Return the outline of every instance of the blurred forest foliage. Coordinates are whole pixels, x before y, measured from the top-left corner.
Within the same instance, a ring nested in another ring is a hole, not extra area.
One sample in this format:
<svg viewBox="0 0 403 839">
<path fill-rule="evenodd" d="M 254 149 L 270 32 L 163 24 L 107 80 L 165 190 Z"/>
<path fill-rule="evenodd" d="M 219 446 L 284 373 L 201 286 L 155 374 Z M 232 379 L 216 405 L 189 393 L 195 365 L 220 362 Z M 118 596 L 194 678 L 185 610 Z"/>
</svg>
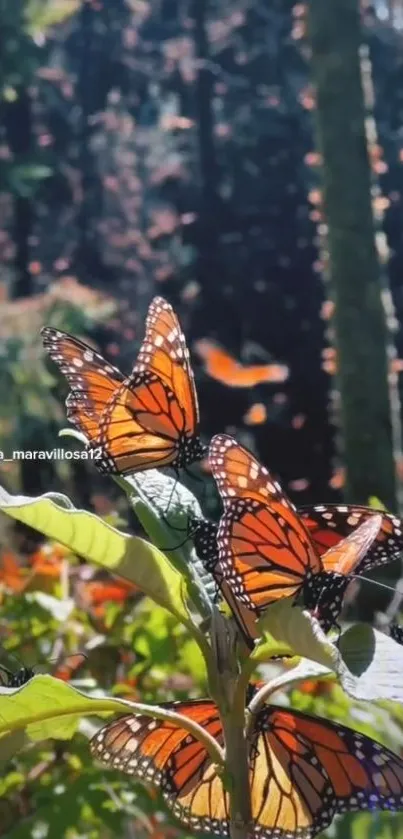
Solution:
<svg viewBox="0 0 403 839">
<path fill-rule="evenodd" d="M 60 383 L 44 360 L 38 329 L 46 322 L 94 340 L 107 357 L 129 372 L 143 333 L 144 315 L 153 294 L 167 295 L 179 314 L 193 355 L 204 434 L 226 431 L 251 448 L 277 474 L 297 504 L 341 499 L 344 467 L 337 454 L 337 419 L 330 303 L 326 283 L 319 155 L 314 142 L 315 96 L 310 80 L 304 4 L 286 0 L 101 0 L 16 0 L 2 4 L 0 35 L 0 299 L 0 450 L 57 447 L 57 432 L 65 423 Z M 26 664 L 47 663 L 57 673 L 67 655 L 84 650 L 82 686 L 155 701 L 201 695 L 204 676 L 196 650 L 170 616 L 80 560 L 1 521 L 1 543 L 3 551 L 0 635 L 3 646 Z M 0 836 L 58 839 L 105 839 L 117 835 L 169 839 L 185 835 L 145 789 L 115 772 L 106 773 L 91 763 L 86 738 L 80 735 L 66 748 L 48 741 L 19 756 L 0 780 Z M 371 165 L 379 190 L 373 190 L 374 211 L 381 218 L 384 251 L 395 309 L 396 373 L 403 367 L 403 48 L 401 2 L 363 4 L 363 30 L 371 62 L 378 141 L 371 149 Z M 2 481 L 8 488 L 34 494 L 52 489 L 71 493 L 75 500 L 124 527 L 131 523 L 126 511 L 117 512 L 112 490 L 85 463 L 1 464 Z M 402 709 L 356 708 L 337 687 L 310 684 L 286 698 L 296 706 L 352 724 L 401 751 L 403 747 Z M 288 372 L 248 387 L 227 387 L 225 370 L 213 377 L 205 354 L 217 345 L 244 366 L 278 364 Z M 360 814 L 332 828 L 329 834 L 364 839 L 375 829 L 379 839 L 401 835 L 402 819 Z"/>
</svg>

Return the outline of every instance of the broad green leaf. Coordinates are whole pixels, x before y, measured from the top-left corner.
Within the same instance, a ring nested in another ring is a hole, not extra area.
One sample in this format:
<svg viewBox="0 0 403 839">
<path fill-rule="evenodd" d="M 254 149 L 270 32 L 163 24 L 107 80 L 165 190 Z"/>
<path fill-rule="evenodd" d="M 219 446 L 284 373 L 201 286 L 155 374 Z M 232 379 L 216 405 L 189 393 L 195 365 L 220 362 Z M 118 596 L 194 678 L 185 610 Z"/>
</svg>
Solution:
<svg viewBox="0 0 403 839">
<path fill-rule="evenodd" d="M 10 495 L 2 488 L 0 494 L 0 509 L 13 518 L 26 524 L 42 533 L 49 538 L 54 539 L 68 547 L 72 552 L 132 582 L 158 603 L 166 608 L 193 631 L 193 627 L 183 602 L 183 582 L 180 575 L 159 550 L 143 539 L 126 534 L 114 528 L 91 513 L 75 509 L 69 500 L 64 496 L 49 493 L 37 498 Z"/>
<path fill-rule="evenodd" d="M 172 565 L 186 579 L 190 595 L 203 617 L 210 617 L 216 590 L 215 582 L 196 555 L 189 531 L 189 515 L 201 517 L 202 513 L 199 503 L 193 493 L 176 478 L 172 478 L 160 470 L 150 469 L 132 476 L 115 476 L 115 481 L 126 494 L 131 505 L 145 531 L 153 543 L 168 555 Z M 74 429 L 67 428 L 62 430 L 58 435 L 73 437 L 85 446 L 87 441 L 84 435 Z"/>
<path fill-rule="evenodd" d="M 282 652 L 277 654 L 288 654 L 309 659 L 316 662 L 333 671 L 338 670 L 340 659 L 340 654 L 335 646 L 322 631 L 320 625 L 307 611 L 303 611 L 287 598 L 270 606 L 258 623 L 263 633 L 263 639 L 267 639 L 254 650 L 251 657 L 255 662 L 266 661 L 274 654 L 275 644 Z"/>
<path fill-rule="evenodd" d="M 300 662 L 275 680 L 276 689 L 305 679 L 336 674 L 345 692 L 354 699 L 360 701 L 375 701 L 386 700 L 403 702 L 403 647 L 386 635 L 365 624 L 355 624 L 340 636 L 338 647 L 328 639 L 321 630 L 316 620 L 298 608 L 281 604 L 277 604 L 270 608 L 261 622 L 270 632 L 274 639 L 287 642 L 294 655 L 302 656 Z M 250 658 L 256 662 L 267 661 L 265 645 L 257 647 Z"/>
<path fill-rule="evenodd" d="M 37 741 L 49 738 L 60 739 L 71 739 L 82 716 L 101 715 L 115 712 L 145 714 L 151 718 L 167 719 L 190 730 L 203 742 L 210 753 L 220 762 L 223 757 L 221 748 L 212 736 L 195 722 L 182 716 L 170 708 L 147 705 L 118 698 L 87 696 L 63 681 L 47 675 L 43 676 L 37 675 L 19 689 L 0 688 L 0 761 L 2 756 L 1 747 L 3 736 L 22 729 L 31 740 Z"/>
<path fill-rule="evenodd" d="M 134 476 L 116 479 L 118 483 L 128 495 L 131 504 L 143 527 L 153 542 L 167 552 L 175 568 L 187 578 L 190 594 L 202 614 L 206 617 L 210 615 L 216 589 L 215 581 L 196 555 L 189 531 L 189 515 L 203 517 L 199 503 L 191 491 L 176 479 L 175 480 L 159 470 L 152 469 Z"/>
<path fill-rule="evenodd" d="M 3 759 L 3 743 L 9 748 L 7 735 L 23 730 L 28 738 L 35 741 L 49 738 L 68 739 L 73 735 L 82 716 L 91 714 L 98 715 L 115 712 L 128 713 L 131 705 L 123 700 L 109 697 L 96 698 L 87 696 L 63 681 L 47 675 L 38 675 L 18 689 L 0 688 L 0 759 Z"/>
<path fill-rule="evenodd" d="M 346 670 L 343 681 L 343 686 L 350 695 L 357 699 L 374 701 L 379 700 L 389 700 L 403 703 L 403 647 L 388 636 L 366 624 L 354 624 L 340 638 L 339 646 Z"/>
</svg>

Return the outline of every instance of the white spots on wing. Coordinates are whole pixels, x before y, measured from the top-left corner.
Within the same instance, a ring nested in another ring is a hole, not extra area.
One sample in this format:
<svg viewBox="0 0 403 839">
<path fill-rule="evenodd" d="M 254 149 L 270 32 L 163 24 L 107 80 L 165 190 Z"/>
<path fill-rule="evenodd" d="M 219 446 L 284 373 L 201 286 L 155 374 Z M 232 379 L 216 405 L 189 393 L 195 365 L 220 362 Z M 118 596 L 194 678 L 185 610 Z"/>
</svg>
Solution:
<svg viewBox="0 0 403 839">
<path fill-rule="evenodd" d="M 379 767 L 385 765 L 386 761 L 386 760 L 385 756 L 381 754 L 378 754 L 373 757 L 373 763 L 377 766 Z"/>
<path fill-rule="evenodd" d="M 259 472 L 259 466 L 256 461 L 252 461 L 250 466 L 249 475 L 251 480 L 254 481 L 258 478 Z"/>
<path fill-rule="evenodd" d="M 85 361 L 89 363 L 92 363 L 94 359 L 94 352 L 91 350 L 86 350 L 83 355 L 84 362 Z"/>
<path fill-rule="evenodd" d="M 73 364 L 76 368 L 80 368 L 84 366 L 84 361 L 81 359 L 77 357 L 73 359 Z"/>
</svg>

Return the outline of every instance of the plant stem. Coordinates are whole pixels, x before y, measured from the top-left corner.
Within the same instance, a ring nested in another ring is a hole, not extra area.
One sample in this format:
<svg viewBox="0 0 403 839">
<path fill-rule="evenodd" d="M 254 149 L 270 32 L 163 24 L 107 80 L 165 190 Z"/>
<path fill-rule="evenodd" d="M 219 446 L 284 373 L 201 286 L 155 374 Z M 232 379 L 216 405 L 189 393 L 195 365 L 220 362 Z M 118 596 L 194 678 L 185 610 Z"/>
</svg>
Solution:
<svg viewBox="0 0 403 839">
<path fill-rule="evenodd" d="M 231 839 L 248 839 L 252 832 L 252 815 L 249 776 L 249 763 L 248 746 L 244 731 L 245 715 L 244 708 L 240 707 L 233 710 L 223 721 L 226 749 L 226 767 L 229 778 L 230 816 L 230 833 Z"/>
</svg>

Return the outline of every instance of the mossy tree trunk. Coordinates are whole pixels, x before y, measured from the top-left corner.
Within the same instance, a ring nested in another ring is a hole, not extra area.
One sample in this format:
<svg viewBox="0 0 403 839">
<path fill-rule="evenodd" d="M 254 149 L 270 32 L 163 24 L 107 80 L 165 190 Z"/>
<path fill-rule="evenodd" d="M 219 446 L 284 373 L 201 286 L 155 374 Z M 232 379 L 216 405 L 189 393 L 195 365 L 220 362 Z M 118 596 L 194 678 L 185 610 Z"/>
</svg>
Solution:
<svg viewBox="0 0 403 839">
<path fill-rule="evenodd" d="M 365 131 L 365 109 L 360 68 L 359 50 L 361 43 L 359 0 L 308 0 L 308 33 L 310 42 L 312 77 L 316 87 L 318 140 L 323 159 L 323 192 L 325 217 L 328 226 L 329 274 L 335 306 L 334 328 L 338 362 L 338 376 L 341 399 L 341 427 L 347 476 L 346 499 L 352 502 L 366 504 L 371 495 L 377 496 L 391 510 L 396 510 L 396 486 L 390 398 L 388 379 L 388 348 L 390 340 L 381 294 L 382 290 L 381 271 L 376 248 L 374 222 L 371 203 L 371 175 Z"/>
</svg>

